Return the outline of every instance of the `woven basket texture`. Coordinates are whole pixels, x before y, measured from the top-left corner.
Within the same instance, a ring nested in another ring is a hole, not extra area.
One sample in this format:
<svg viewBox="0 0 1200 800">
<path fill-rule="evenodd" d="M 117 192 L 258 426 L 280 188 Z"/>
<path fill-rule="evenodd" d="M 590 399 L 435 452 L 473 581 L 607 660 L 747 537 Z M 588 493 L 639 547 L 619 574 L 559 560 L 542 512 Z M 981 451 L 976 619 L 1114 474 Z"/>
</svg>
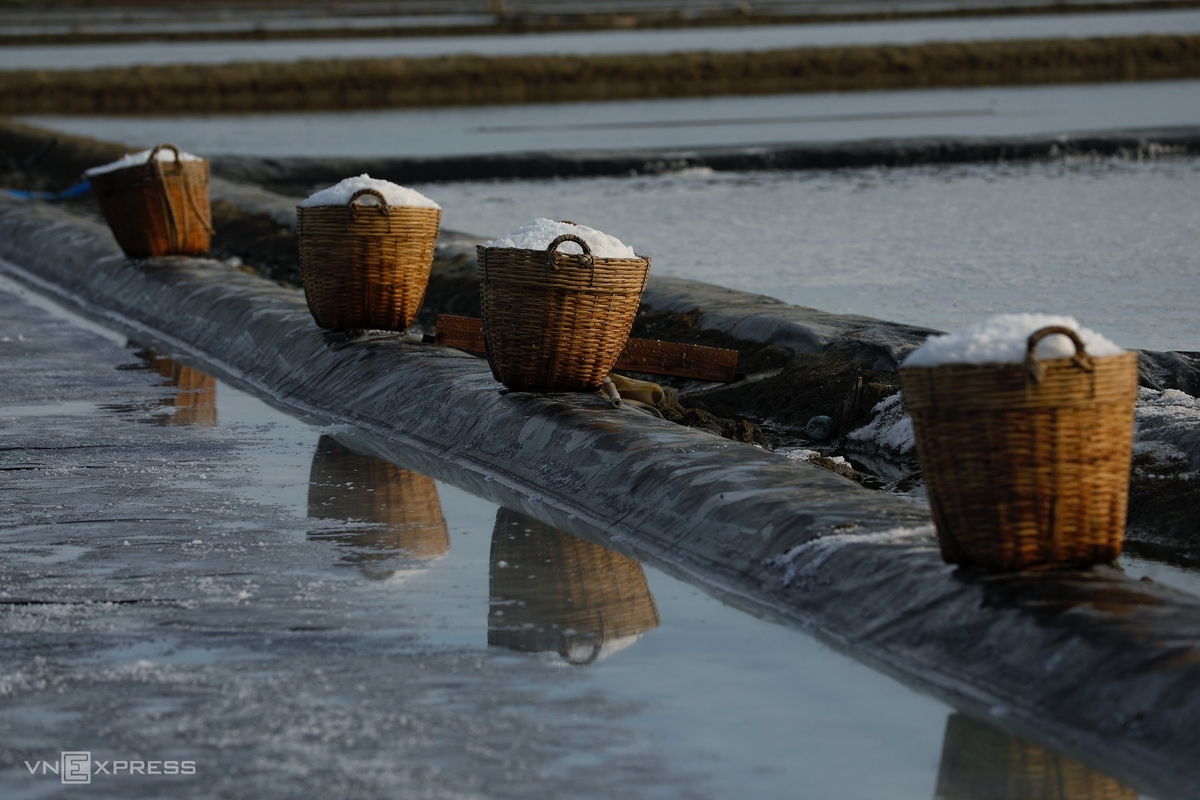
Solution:
<svg viewBox="0 0 1200 800">
<path fill-rule="evenodd" d="M 209 187 L 209 164 L 207 160 L 181 161 L 177 146 L 162 143 L 153 150 L 147 163 L 88 176 L 101 208 L 117 242 L 128 257 L 137 258 L 171 255 L 199 255 L 208 251 L 213 231 Z M 163 161 L 156 158 L 163 149 L 174 151 L 175 161 Z"/>
<path fill-rule="evenodd" d="M 370 524 L 351 531 L 330 536 L 341 543 L 368 551 L 357 556 L 369 576 L 375 574 L 368 567 L 370 562 L 391 559 L 398 553 L 415 558 L 429 558 L 443 555 L 450 550 L 450 538 L 434 479 L 399 467 L 383 459 L 358 453 L 342 445 L 330 436 L 321 436 L 311 465 L 308 498 L 308 517 L 315 519 L 346 521 Z"/>
<path fill-rule="evenodd" d="M 571 652 L 587 651 L 592 654 L 580 664 L 596 658 L 604 642 L 641 634 L 659 626 L 660 618 L 641 565 L 636 560 L 557 530 L 529 517 L 502 507 L 498 511 L 491 544 L 490 583 L 489 644 L 524 652 L 556 652 L 571 661 Z"/>
<path fill-rule="evenodd" d="M 1039 360 L 1030 356 L 1024 365 L 955 365 L 900 369 L 904 400 L 912 418 L 916 442 L 943 557 L 949 562 L 1000 572 L 1034 567 L 1073 566 L 1110 562 L 1118 556 L 1123 544 L 1131 466 L 1134 411 L 1137 393 L 1137 354 L 1132 352 L 1092 359 L 1072 330 L 1054 327 L 1036 332 L 1029 340 L 1030 355 L 1043 336 L 1059 332 L 1074 339 L 1078 353 L 1072 358 Z"/>
<path fill-rule="evenodd" d="M 592 258 L 588 245 L 581 237 L 566 235 L 557 238 L 546 250 L 477 247 L 483 324 L 487 357 L 494 377 L 513 391 L 595 391 L 611 371 L 627 342 L 647 279 L 651 259 Z M 564 241 L 574 241 L 582 246 L 584 254 L 563 254 L 555 249 Z"/>
<path fill-rule="evenodd" d="M 1139 793 L 1114 779 L 1066 757 L 1015 738 L 990 726 L 960 714 L 950 714 L 947 722 L 935 796 L 936 800 L 1137 800 Z"/>
<path fill-rule="evenodd" d="M 408 329 L 421 307 L 428 283 L 434 249 L 440 225 L 441 210 L 433 208 L 388 205 L 381 193 L 370 189 L 358 191 L 347 205 L 298 207 L 298 241 L 304 288 L 309 308 L 318 326 L 336 331 L 362 329 L 401 331 Z M 365 195 L 375 196 L 376 204 L 358 202 Z"/>
</svg>

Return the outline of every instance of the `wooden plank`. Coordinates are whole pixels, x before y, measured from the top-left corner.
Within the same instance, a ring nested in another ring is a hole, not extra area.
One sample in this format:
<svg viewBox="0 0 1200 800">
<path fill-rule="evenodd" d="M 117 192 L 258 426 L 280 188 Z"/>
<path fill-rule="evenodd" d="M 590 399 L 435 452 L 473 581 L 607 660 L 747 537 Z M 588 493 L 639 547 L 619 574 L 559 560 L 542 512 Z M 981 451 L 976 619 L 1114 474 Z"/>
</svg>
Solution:
<svg viewBox="0 0 1200 800">
<path fill-rule="evenodd" d="M 476 318 L 441 314 L 436 318 L 435 343 L 482 355 L 486 352 L 484 343 L 482 321 Z"/>
<path fill-rule="evenodd" d="M 738 354 L 735 350 L 630 337 L 615 366 L 619 370 L 723 382 L 735 381 Z M 449 315 L 439 315 L 436 321 L 435 343 L 479 354 L 486 353 L 481 319 Z"/>
<path fill-rule="evenodd" d="M 621 370 L 722 382 L 732 382 L 735 378 L 738 354 L 735 350 L 636 338 L 631 337 L 619 357 L 615 368 Z"/>
</svg>

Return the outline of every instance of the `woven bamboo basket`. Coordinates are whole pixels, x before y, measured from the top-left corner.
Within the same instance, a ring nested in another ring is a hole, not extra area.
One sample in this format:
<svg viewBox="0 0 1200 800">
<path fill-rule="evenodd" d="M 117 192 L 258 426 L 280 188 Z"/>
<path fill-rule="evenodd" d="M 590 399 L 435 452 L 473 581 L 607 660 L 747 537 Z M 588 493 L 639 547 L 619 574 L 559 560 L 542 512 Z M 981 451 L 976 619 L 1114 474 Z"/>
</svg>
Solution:
<svg viewBox="0 0 1200 800">
<path fill-rule="evenodd" d="M 365 550 L 355 558 L 370 577 L 385 577 L 392 571 L 375 569 L 376 563 L 390 559 L 399 554 L 413 558 L 432 558 L 446 554 L 450 548 L 450 538 L 434 479 L 399 467 L 385 460 L 357 453 L 328 436 L 321 436 L 311 465 L 308 498 L 308 517 L 315 519 L 346 521 L 372 524 L 330 537 L 346 545 Z"/>
<path fill-rule="evenodd" d="M 1137 800 L 1139 793 L 1114 779 L 1066 757 L 1010 736 L 990 726 L 960 714 L 950 714 L 947 722 L 935 796 L 936 800 Z"/>
<path fill-rule="evenodd" d="M 428 283 L 441 214 L 440 209 L 408 206 L 389 206 L 381 192 L 366 187 L 354 193 L 347 205 L 297 207 L 297 232 L 303 283 L 309 309 L 319 327 L 338 331 L 361 329 L 406 331 L 421 308 Z M 361 197 L 374 197 L 375 203 L 359 203 Z"/>
<path fill-rule="evenodd" d="M 1137 393 L 1137 353 L 1091 358 L 1075 331 L 1052 325 L 1028 337 L 1026 364 L 954 365 L 899 370 L 905 402 L 912 417 L 918 452 L 943 556 L 947 562 L 979 567 L 991 571 L 1012 571 L 1039 566 L 1076 566 L 1113 561 L 1123 545 L 1131 465 L 1134 409 Z M 1077 352 L 1072 358 L 1038 360 L 1034 354 L 1038 341 L 1054 333 L 1071 337 Z"/>
<path fill-rule="evenodd" d="M 589 245 L 579 236 L 565 234 L 556 238 L 545 250 L 477 247 L 484 335 L 487 357 L 494 377 L 513 391 L 595 391 L 610 373 L 628 339 L 648 275 L 651 259 L 644 257 L 629 259 L 592 257 Z M 580 244 L 583 254 L 564 254 L 556 249 L 567 240 Z"/>
<path fill-rule="evenodd" d="M 199 255 L 208 251 L 213 231 L 209 186 L 209 162 L 205 160 L 182 160 L 177 146 L 165 143 L 153 148 L 147 163 L 99 173 L 85 174 L 94 190 L 103 213 L 120 247 L 131 258 L 154 257 L 168 255 Z M 174 152 L 174 161 L 160 161 L 157 154 L 164 149 Z"/>
<path fill-rule="evenodd" d="M 555 652 L 571 663 L 582 664 L 596 660 L 606 643 L 637 636 L 659 626 L 660 618 L 641 566 L 636 560 L 572 536 L 519 513 L 501 507 L 498 511 L 491 544 L 490 581 L 489 644 L 523 652 Z"/>
</svg>

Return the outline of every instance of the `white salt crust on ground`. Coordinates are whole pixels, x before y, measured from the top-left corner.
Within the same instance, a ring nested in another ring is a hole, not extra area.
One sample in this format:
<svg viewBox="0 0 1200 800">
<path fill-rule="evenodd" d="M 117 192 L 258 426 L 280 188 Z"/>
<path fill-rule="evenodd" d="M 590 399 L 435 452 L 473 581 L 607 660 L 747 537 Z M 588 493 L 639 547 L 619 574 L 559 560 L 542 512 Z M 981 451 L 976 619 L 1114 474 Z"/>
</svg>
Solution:
<svg viewBox="0 0 1200 800">
<path fill-rule="evenodd" d="M 485 243 L 484 247 L 495 248 L 511 248 L 545 250 L 559 235 L 570 234 L 578 236 L 587 242 L 593 256 L 601 258 L 619 258 L 632 259 L 638 257 L 632 247 L 626 245 L 617 238 L 587 226 L 552 220 L 540 217 L 529 224 L 510 232 L 507 236 Z M 574 242 L 563 242 L 557 250 L 564 253 L 582 253 L 582 248 Z"/>
<path fill-rule="evenodd" d="M 299 203 L 299 207 L 336 206 L 346 206 L 356 192 L 363 189 L 372 189 L 382 194 L 388 206 L 402 206 L 441 209 L 440 205 L 416 190 L 381 179 L 374 179 L 365 173 L 359 176 L 346 178 L 333 186 L 315 193 Z M 371 196 L 365 196 L 362 202 L 373 202 Z"/>
<path fill-rule="evenodd" d="M 1077 333 L 1084 343 L 1087 353 L 1094 357 L 1119 355 L 1123 349 L 1095 331 L 1081 327 L 1074 317 L 1028 313 L 998 315 L 953 333 L 932 336 L 910 353 L 901 366 L 930 368 L 950 364 L 1019 364 L 1025 361 L 1028 337 L 1039 329 L 1050 326 L 1064 326 Z M 1075 355 L 1075 346 L 1066 335 L 1051 335 L 1038 344 L 1036 354 L 1039 359 L 1065 358 Z"/>
<path fill-rule="evenodd" d="M 129 154 L 116 161 L 100 166 L 91 168 L 85 171 L 84 176 L 90 176 L 107 173 L 134 166 L 138 166 L 148 163 L 152 150 L 148 149 L 135 153 Z M 155 157 L 157 161 L 176 161 L 175 151 L 165 148 L 161 148 Z M 201 157 L 188 153 L 179 151 L 179 161 L 204 161 Z"/>
</svg>

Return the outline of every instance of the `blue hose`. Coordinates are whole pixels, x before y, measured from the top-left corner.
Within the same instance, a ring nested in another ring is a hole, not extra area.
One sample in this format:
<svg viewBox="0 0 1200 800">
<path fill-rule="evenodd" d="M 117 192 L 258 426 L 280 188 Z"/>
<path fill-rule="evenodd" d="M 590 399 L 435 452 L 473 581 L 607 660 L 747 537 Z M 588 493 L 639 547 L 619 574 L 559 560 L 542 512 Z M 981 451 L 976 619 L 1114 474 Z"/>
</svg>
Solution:
<svg viewBox="0 0 1200 800">
<path fill-rule="evenodd" d="M 85 180 L 59 192 L 46 192 L 4 188 L 0 190 L 6 193 L 10 196 L 22 199 L 41 200 L 54 202 L 81 196 L 90 191 L 91 187 L 89 181 Z"/>
</svg>

